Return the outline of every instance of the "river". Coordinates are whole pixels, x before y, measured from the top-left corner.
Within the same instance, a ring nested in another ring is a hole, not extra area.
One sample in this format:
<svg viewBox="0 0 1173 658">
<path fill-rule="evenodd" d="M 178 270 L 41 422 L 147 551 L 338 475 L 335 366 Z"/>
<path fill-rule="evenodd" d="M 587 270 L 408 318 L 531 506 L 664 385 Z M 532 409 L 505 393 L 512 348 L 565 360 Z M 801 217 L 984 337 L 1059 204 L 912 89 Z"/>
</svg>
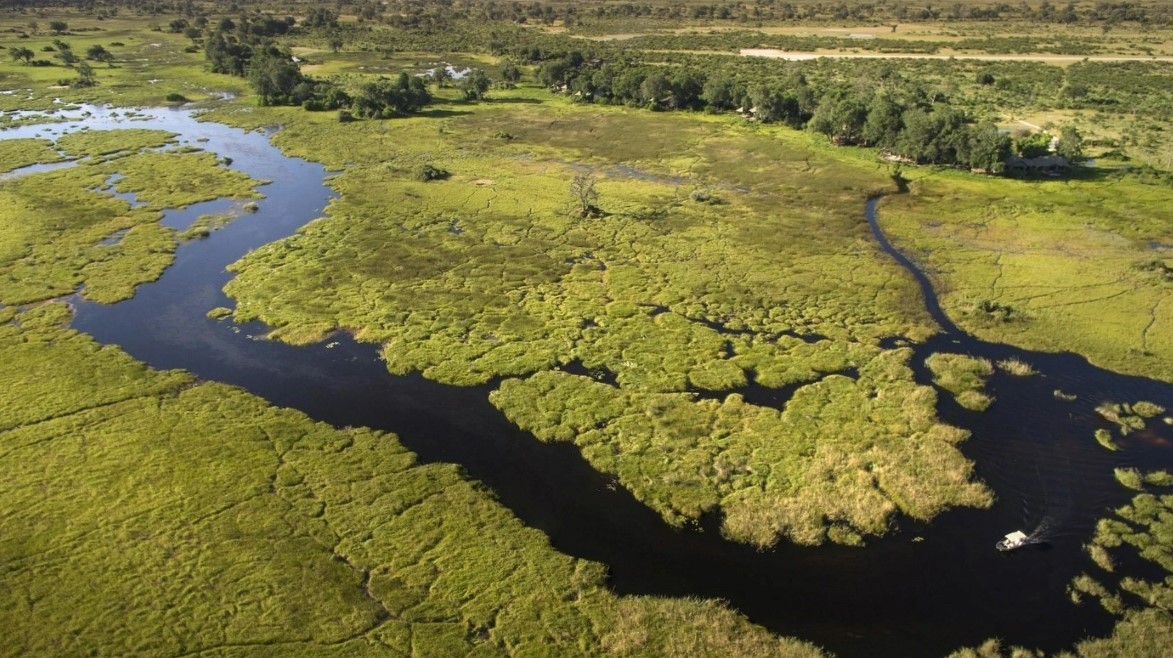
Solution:
<svg viewBox="0 0 1173 658">
<path fill-rule="evenodd" d="M 928 279 L 886 241 L 876 216 L 877 200 L 868 201 L 865 211 L 879 244 L 919 281 L 930 311 L 945 330 L 915 350 L 914 369 L 921 384 L 931 381 L 922 359 L 935 351 L 962 352 L 995 360 L 1017 356 L 1042 373 L 1025 379 L 996 373 L 988 387 L 998 401 L 985 413 L 966 412 L 943 393 L 938 408 L 941 419 L 974 432 L 962 448 L 999 499 L 991 510 L 949 510 L 927 525 L 901 519 L 895 531 L 863 548 L 781 546 L 765 553 L 721 539 L 712 518 L 695 529 L 677 530 L 585 462 L 572 444 L 543 444 L 507 421 L 486 399 L 495 385 L 451 388 L 414 375 L 391 376 L 379 360 L 376 346 L 337 336 L 322 344 L 296 348 L 262 339 L 266 328 L 207 319 L 208 309 L 232 305 L 221 290 L 230 277 L 225 268 L 253 248 L 285 237 L 322 214 L 333 194 L 322 166 L 280 154 L 264 134 L 199 121 L 187 110 L 143 110 L 135 119 L 90 106 L 77 121 L 3 131 L 0 138 L 55 135 L 80 128 L 158 128 L 179 133 L 181 142 L 232 158 L 231 167 L 271 182 L 257 211 L 200 240 L 180 246 L 174 263 L 158 281 L 141 286 L 134 298 L 114 305 L 93 304 L 76 297 L 74 327 L 157 368 L 183 368 L 204 379 L 234 384 L 278 405 L 297 409 L 335 426 L 365 426 L 392 432 L 423 461 L 452 462 L 486 485 L 523 522 L 546 533 L 558 551 L 607 564 L 612 588 L 619 593 L 722 598 L 770 630 L 815 642 L 844 657 L 938 655 L 997 636 L 1006 643 L 1057 651 L 1086 636 L 1108 634 L 1114 621 L 1094 603 L 1074 607 L 1064 590 L 1074 575 L 1093 568 L 1081 545 L 1089 540 L 1096 520 L 1131 497 L 1111 475 L 1114 466 L 1173 467 L 1173 450 L 1134 436 L 1118 454 L 1103 450 L 1091 436 L 1099 423 L 1093 409 L 1100 402 L 1148 399 L 1173 408 L 1173 385 L 1099 370 L 1075 355 L 1035 353 L 977 340 L 957 330 L 942 313 Z M 1008 555 L 997 553 L 992 544 L 1008 531 L 1042 527 L 1047 544 Z M 222 201 L 168 213 L 165 222 L 179 228 Z M 782 405 L 787 394 L 755 387 L 746 396 Z M 1055 388 L 1079 396 L 1073 403 L 1055 399 Z M 1124 561 L 1118 573 L 1141 567 Z"/>
</svg>

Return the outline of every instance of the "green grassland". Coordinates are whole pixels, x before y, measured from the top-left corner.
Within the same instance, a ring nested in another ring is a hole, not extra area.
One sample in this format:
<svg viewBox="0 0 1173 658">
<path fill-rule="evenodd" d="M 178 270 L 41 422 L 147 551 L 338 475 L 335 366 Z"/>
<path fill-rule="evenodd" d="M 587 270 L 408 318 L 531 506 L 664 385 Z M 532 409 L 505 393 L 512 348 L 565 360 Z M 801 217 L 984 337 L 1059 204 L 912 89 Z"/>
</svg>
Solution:
<svg viewBox="0 0 1173 658">
<path fill-rule="evenodd" d="M 42 164 L 56 162 L 62 160 L 62 156 L 49 140 L 31 138 L 0 141 L 0 171 L 9 172 L 20 167 L 36 164 Z"/>
<path fill-rule="evenodd" d="M 163 104 L 167 95 L 177 93 L 193 101 L 206 100 L 222 93 L 242 93 L 248 86 L 241 80 L 213 74 L 203 69 L 203 52 L 184 52 L 192 42 L 180 34 L 149 30 L 145 18 L 130 16 L 98 21 L 90 16 L 69 12 L 55 13 L 50 18 L 61 18 L 69 23 L 71 31 L 63 35 L 52 35 L 46 27 L 48 18 L 14 15 L 6 16 L 0 26 L 7 29 L 0 39 L 7 48 L 22 47 L 35 51 L 36 58 L 50 62 L 50 66 L 29 66 L 12 62 L 4 50 L 0 74 L 0 87 L 21 93 L 0 95 L 0 109 L 51 110 L 55 107 L 53 100 L 59 98 L 74 102 L 108 103 L 124 107 Z M 92 63 L 97 85 L 90 87 L 65 87 L 58 83 L 77 78 L 76 70 L 53 58 L 53 52 L 43 52 L 44 47 L 52 48 L 54 40 L 64 41 L 78 57 L 83 57 L 90 46 L 101 45 L 115 57 L 109 64 Z M 27 22 L 37 19 L 42 29 L 26 38 L 18 38 L 13 31 L 28 31 Z"/>
<path fill-rule="evenodd" d="M 714 602 L 618 597 L 606 591 L 600 566 L 556 554 L 539 532 L 526 528 L 451 465 L 418 465 L 393 437 L 364 429 L 336 430 L 223 385 L 196 382 L 186 373 L 151 371 L 114 348 L 101 348 L 86 336 L 59 326 L 70 317 L 66 306 L 50 303 L 19 314 L 5 309 L 0 327 L 0 379 L 5 391 L 0 447 L 6 469 L 0 488 L 4 585 L 0 590 L 5 656 L 101 654 L 151 656 L 203 653 L 226 656 L 409 656 L 594 654 L 604 648 L 616 655 L 822 655 L 810 645 L 771 636 Z"/>
<path fill-rule="evenodd" d="M 6 393 L 0 412 L 0 452 L 8 466 L 0 494 L 5 532 L 0 542 L 5 584 L 0 593 L 6 635 L 2 655 L 67 655 L 94 652 L 117 655 L 375 655 L 400 656 L 608 654 L 819 656 L 815 647 L 769 634 L 715 602 L 615 596 L 606 590 L 600 566 L 561 556 L 450 465 L 418 465 L 393 437 L 364 430 L 335 430 L 222 385 L 198 383 L 182 372 L 156 372 L 63 326 L 71 314 L 63 304 L 41 304 L 24 311 L 0 306 L 0 380 Z M 220 196 L 252 197 L 257 182 L 222 168 L 210 154 L 135 152 L 170 138 L 119 130 L 116 136 L 93 133 L 4 151 L 13 168 L 49 159 L 59 149 L 90 158 L 66 170 L 30 175 L 0 184 L 6 199 L 4 304 L 23 303 L 65 294 L 84 283 L 86 294 L 110 302 L 130 295 L 136 284 L 153 278 L 169 263 L 176 236 L 158 225 L 159 210 Z M 141 207 L 133 209 L 103 188 L 113 172 L 115 190 L 135 193 Z M 112 281 L 103 284 L 94 274 L 104 267 Z M 99 244 L 125 230 L 116 244 Z M 139 234 L 152 239 L 132 249 Z"/>
<path fill-rule="evenodd" d="M 970 481 L 969 465 L 955 448 L 965 433 L 935 422 L 933 391 L 913 384 L 904 352 L 879 350 L 879 338 L 898 335 L 918 341 L 933 332 L 910 278 L 872 244 L 861 215 L 864 198 L 890 186 L 885 170 L 865 161 L 836 160 L 812 139 L 780 130 L 746 129 L 727 119 L 576 106 L 521 88 L 483 104 L 436 107 L 433 117 L 339 125 L 330 118 L 286 109 L 222 110 L 216 118 L 251 125 L 279 122 L 285 129 L 274 139 L 289 151 L 345 170 L 330 182 L 340 193 L 323 218 L 293 237 L 262 247 L 231 267 L 237 274 L 228 287 L 238 321 L 261 319 L 273 328 L 272 337 L 296 343 L 318 341 L 339 328 L 384 345 L 382 355 L 392 372 L 418 371 L 443 383 L 469 385 L 505 376 L 535 376 L 505 383 L 493 401 L 515 422 L 546 440 L 575 440 L 593 466 L 611 474 L 672 523 L 686 523 L 720 507 L 728 537 L 765 547 L 783 536 L 804 543 L 860 543 L 862 534 L 883 534 L 896 511 L 924 519 L 951 505 L 988 505 L 990 494 Z M 687 391 L 730 391 L 751 382 L 770 387 L 804 384 L 784 413 L 730 399 L 723 403 L 694 399 Z M 596 171 L 602 216 L 583 219 L 572 214 L 566 186 L 582 170 Z M 555 372 L 571 362 L 614 375 L 618 388 Z M 447 181 L 417 182 L 410 174 L 424 162 L 453 172 Z M 598 418 L 564 420 L 564 406 L 595 409 Z M 665 417 L 630 415 L 628 409 L 664 407 Z M 696 188 L 708 191 L 709 202 L 694 201 Z"/>
<path fill-rule="evenodd" d="M 219 165 L 214 156 L 203 152 L 159 152 L 138 150 L 167 143 L 172 137 L 168 132 L 129 130 L 80 132 L 62 137 L 55 147 L 72 157 L 90 156 L 72 167 L 20 177 L 0 183 L 0 304 L 22 304 L 68 295 L 81 288 L 85 298 L 109 303 L 130 297 L 138 284 L 156 279 L 172 262 L 177 239 L 174 231 L 160 224 L 162 210 L 222 197 L 256 198 L 259 181 Z M 101 189 L 113 174 L 121 175 L 112 185 L 118 192 L 135 192 L 138 207 Z M 12 151 L 13 162 L 28 164 L 41 155 L 37 151 L 25 151 L 23 161 Z"/>
<path fill-rule="evenodd" d="M 971 466 L 954 447 L 966 433 L 935 421 L 932 391 L 909 382 L 908 351 L 890 351 L 872 355 L 856 379 L 834 374 L 799 389 L 782 412 L 748 404 L 736 393 L 721 400 L 697 400 L 689 394 L 631 392 L 583 377 L 548 371 L 524 380 L 506 380 L 490 399 L 514 422 L 546 441 L 573 441 L 597 469 L 616 474 L 621 483 L 672 522 L 681 523 L 718 508 L 724 513 L 722 532 L 730 538 L 767 548 L 781 535 L 796 543 L 817 544 L 828 538 L 846 544 L 862 543 L 861 534 L 882 534 L 896 510 L 926 520 L 948 505 L 988 505 L 992 498 L 985 488 L 971 481 Z"/>
<path fill-rule="evenodd" d="M 1173 207 L 1168 186 L 1152 185 L 1123 174 L 1100 180 L 1013 181 L 942 172 L 924 176 L 912 184 L 912 194 L 887 198 L 881 206 L 881 224 L 897 246 L 911 255 L 930 272 L 946 313 L 964 329 L 980 337 L 1046 351 L 1070 350 L 1084 355 L 1100 367 L 1173 381 L 1173 280 L 1168 276 L 1173 238 Z"/>
<path fill-rule="evenodd" d="M 381 345 L 389 369 L 462 385 L 501 380 L 492 403 L 542 441 L 574 441 L 588 461 L 676 525 L 719 509 L 727 537 L 763 547 L 778 541 L 856 543 L 885 531 L 896 513 L 927 520 L 949 505 L 987 505 L 991 498 L 957 448 L 966 432 L 938 422 L 934 389 L 914 383 L 907 349 L 881 349 L 880 338 L 921 341 L 936 331 L 908 274 L 878 250 L 862 217 L 864 198 L 893 191 L 888 169 L 863 150 L 834 149 L 813 136 L 717 116 L 576 105 L 526 85 L 471 105 L 442 89 L 442 102 L 409 119 L 339 123 L 335 114 L 253 106 L 247 95 L 209 117 L 248 128 L 282 125 L 274 141 L 285 151 L 339 169 L 327 215 L 290 238 L 259 249 L 234 266 L 235 320 L 264 319 L 277 339 L 307 344 L 342 329 Z M 259 182 L 232 173 L 207 153 L 142 151 L 171 138 L 145 133 L 81 134 L 60 144 L 0 142 L 0 169 L 83 156 L 75 167 L 0 181 L 0 454 L 6 466 L 0 485 L 0 535 L 2 655 L 509 655 L 822 656 L 810 645 L 769 634 L 716 602 L 615 596 L 599 565 L 562 556 L 451 465 L 419 465 L 393 436 L 363 429 L 333 429 L 229 387 L 147 367 L 68 328 L 69 308 L 56 302 L 13 308 L 75 291 L 102 302 L 126 298 L 170 264 L 178 235 L 158 224 L 160 210 L 219 196 L 251 197 Z M 880 219 L 895 241 L 932 271 L 948 312 L 978 336 L 1046 349 L 1073 349 L 1108 367 L 1169 379 L 1168 259 L 1168 191 L 1132 179 L 1034 183 L 905 171 L 914 193 L 885 200 Z M 142 18 L 91 19 L 68 12 L 75 52 L 100 43 L 115 53 L 113 66 L 97 66 L 98 87 L 60 88 L 72 69 L 0 62 L 0 86 L 28 92 L 0 97 L 2 109 L 52 109 L 54 100 L 158 105 L 172 92 L 200 101 L 221 90 L 245 94 L 244 80 L 208 73 L 184 36 L 147 29 Z M 1114 595 L 1129 606 L 1111 638 L 1080 643 L 1078 654 L 1156 656 L 1169 646 L 1168 583 L 1139 582 Z M 329 54 L 312 42 L 319 72 L 361 81 L 373 71 L 417 70 L 439 57 L 423 52 Z M 1167 501 L 1155 496 L 1121 512 L 1120 541 L 1167 558 Z M 584 171 L 598 176 L 600 217 L 575 217 L 567 185 Z M 736 390 L 749 384 L 794 390 L 781 410 L 750 404 Z M 939 386 L 977 388 L 972 376 L 941 367 Z M 0 42 L 39 50 L 54 38 L 42 32 L 21 40 L 10 31 Z M 418 182 L 412 173 L 427 163 L 453 172 L 446 181 Z M 101 189 L 116 172 L 115 190 L 137 194 L 137 209 Z M 443 60 L 497 66 L 500 58 L 461 53 Z M 989 644 L 973 655 L 1002 655 Z"/>
</svg>

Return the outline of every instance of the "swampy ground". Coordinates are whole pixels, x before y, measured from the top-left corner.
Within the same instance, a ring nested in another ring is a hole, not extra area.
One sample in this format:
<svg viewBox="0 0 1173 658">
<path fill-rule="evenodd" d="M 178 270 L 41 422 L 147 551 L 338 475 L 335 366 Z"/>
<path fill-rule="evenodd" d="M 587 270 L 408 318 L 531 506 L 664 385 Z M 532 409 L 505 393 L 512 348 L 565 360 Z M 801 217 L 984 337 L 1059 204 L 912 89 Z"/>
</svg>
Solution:
<svg viewBox="0 0 1173 658">
<path fill-rule="evenodd" d="M 325 165 L 334 196 L 319 219 L 231 264 L 230 309 L 207 308 L 225 328 L 261 320 L 268 339 L 301 345 L 333 340 L 341 331 L 378 345 L 388 370 L 454 386 L 491 385 L 491 404 L 536 441 L 573 444 L 586 462 L 682 533 L 707 522 L 726 539 L 768 551 L 779 543 L 865 545 L 910 521 L 929 524 L 948 508 L 987 508 L 995 498 L 962 450 L 969 432 L 938 417 L 939 395 L 975 410 L 1000 402 L 985 387 L 998 364 L 944 351 L 918 363 L 915 347 L 939 332 L 912 275 L 881 250 L 863 216 L 864 202 L 878 195 L 888 238 L 930 275 L 949 320 L 981 339 L 1045 351 L 1072 351 L 1116 372 L 1173 382 L 1173 325 L 1168 250 L 1173 244 L 1172 189 L 1114 169 L 1064 181 L 1019 181 L 911 166 L 901 172 L 908 194 L 893 181 L 894 168 L 867 149 L 837 149 L 815 135 L 727 116 L 576 104 L 529 81 L 469 103 L 448 87 L 418 116 L 339 123 L 336 113 L 256 105 L 244 79 L 209 73 L 187 36 L 152 30 L 146 17 L 93 18 L 66 12 L 75 52 L 100 43 L 117 53 L 113 67 L 98 66 L 96 88 L 58 88 L 66 67 L 0 63 L 3 109 L 7 126 L 54 121 L 52 109 L 83 101 L 123 107 L 163 104 L 169 93 L 208 103 L 205 119 L 251 130 L 280 126 L 270 140 L 286 154 Z M 456 465 L 419 462 L 393 435 L 361 427 L 332 427 L 234 388 L 172 370 L 156 370 L 69 327 L 74 298 L 115 304 L 162 275 L 191 241 L 230 221 L 248 221 L 243 204 L 264 198 L 266 185 L 216 154 L 162 130 L 83 130 L 84 116 L 67 133 L 0 140 L 0 290 L 0 565 L 4 655 L 631 655 L 825 655 L 812 643 L 771 633 L 719 601 L 617 595 L 607 587 L 606 566 L 562 554 Z M 1161 655 L 1171 636 L 1167 476 L 1124 470 L 1120 485 L 1144 489 L 1088 537 L 1088 574 L 1071 584 L 1072 597 L 1121 616 L 1110 639 L 1068 638 L 1076 655 Z M 502 59 L 474 49 L 462 54 L 325 49 L 313 36 L 289 39 L 323 76 L 423 70 L 434 61 L 497 68 Z M 164 211 L 229 198 L 237 209 L 185 231 L 163 223 Z M 597 178 L 598 214 L 575 216 L 569 183 L 587 172 Z M 17 37 L 30 18 L 8 15 L 0 45 L 41 50 L 56 36 Z M 1131 565 L 1137 555 L 1155 565 L 1115 580 L 1095 576 Z M 444 180 L 417 181 L 422 164 L 451 172 Z M 1001 655 L 996 641 L 959 655 Z M 1161 441 L 1165 414 L 1141 430 Z M 934 386 L 914 374 L 927 364 Z"/>
</svg>

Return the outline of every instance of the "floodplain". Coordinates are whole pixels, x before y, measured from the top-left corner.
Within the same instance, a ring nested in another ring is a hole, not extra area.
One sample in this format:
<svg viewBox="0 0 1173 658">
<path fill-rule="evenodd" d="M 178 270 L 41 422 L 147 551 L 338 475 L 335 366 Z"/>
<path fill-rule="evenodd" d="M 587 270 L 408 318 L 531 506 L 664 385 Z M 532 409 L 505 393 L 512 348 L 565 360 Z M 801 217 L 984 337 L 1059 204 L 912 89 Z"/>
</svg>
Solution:
<svg viewBox="0 0 1173 658">
<path fill-rule="evenodd" d="M 427 106 L 388 119 L 259 103 L 247 80 L 204 68 L 213 21 L 197 39 L 127 14 L 100 19 L 67 10 L 67 32 L 19 37 L 29 18 L 8 16 L 4 47 L 106 46 L 117 54 L 92 87 L 58 84 L 74 67 L 2 63 L 6 133 L 0 140 L 0 352 L 0 459 L 7 476 L 0 490 L 7 656 L 100 653 L 151 655 L 816 655 L 851 627 L 803 626 L 714 600 L 721 590 L 649 597 L 615 592 L 608 565 L 575 555 L 574 541 L 542 527 L 469 472 L 484 466 L 421 460 L 403 445 L 426 439 L 316 419 L 239 389 L 169 368 L 127 332 L 102 344 L 69 324 L 96 308 L 136 297 L 150 311 L 152 282 L 206 257 L 225 292 L 170 301 L 187 308 L 172 340 L 229 332 L 292 350 L 329 349 L 350 338 L 375 345 L 387 373 L 471 391 L 530 442 L 573 447 L 577 459 L 675 537 L 714 531 L 720 552 L 794 557 L 798 564 L 955 538 L 963 521 L 1013 518 L 1009 505 L 1039 499 L 999 470 L 1023 454 L 1066 450 L 1065 435 L 1025 436 L 1004 424 L 1020 409 L 1045 421 L 1068 414 L 1089 454 L 1089 488 L 1116 512 L 1090 506 L 1055 520 L 1053 574 L 1071 574 L 1069 602 L 1100 638 L 1037 636 L 1015 626 L 1012 637 L 1081 655 L 1160 655 L 1171 633 L 1168 581 L 1137 560 L 1170 570 L 1167 520 L 1168 450 L 1173 318 L 1169 295 L 1170 187 L 1159 171 L 1122 166 L 1120 149 L 1067 180 L 1016 180 L 942 166 L 895 163 L 880 148 L 836 146 L 825 135 L 729 113 L 586 102 L 541 83 L 543 62 L 522 63 L 520 80 L 471 96 L 455 82 L 432 84 Z M 288 157 L 321 163 L 330 201 L 285 231 L 244 248 L 249 221 L 268 221 L 278 178 L 183 134 L 134 127 L 134 107 L 201 101 L 201 118 L 265 136 Z M 355 97 L 375 75 L 473 66 L 503 80 L 516 57 L 494 48 L 369 50 L 372 42 L 429 44 L 429 33 L 365 23 L 337 47 L 323 47 L 329 31 L 293 30 L 277 41 L 310 61 L 302 67 Z M 1145 394 L 1158 409 L 1112 453 L 1096 446 L 1090 430 L 1113 427 L 1095 405 Z M 925 637 L 893 638 L 863 623 L 859 642 L 842 641 L 842 654 L 899 655 Z M 976 624 L 953 633 L 958 656 L 1002 656 L 1001 629 Z M 863 208 L 877 197 L 881 230 L 919 269 L 908 271 L 877 243 Z M 823 60 L 798 71 L 822 85 L 843 74 Z M 85 129 L 94 111 L 127 115 L 116 129 Z M 247 365 L 211 343 L 173 349 Z M 976 86 L 951 91 L 989 109 L 1001 101 Z M 1053 75 L 1025 65 L 996 75 L 1021 82 Z M 1137 144 L 1137 157 L 1159 165 L 1164 143 Z M 645 42 L 640 66 L 676 56 Z M 1032 487 L 1070 479 L 1048 464 Z M 543 34 L 563 47 L 586 40 L 554 29 Z M 928 296 L 964 334 L 933 320 Z M 1006 571 L 1044 564 L 1047 554 L 1029 554 Z M 457 25 L 468 44 L 485 37 L 476 27 Z M 1016 105 L 1002 119 L 1050 107 Z M 696 66 L 695 52 L 667 65 Z"/>
</svg>

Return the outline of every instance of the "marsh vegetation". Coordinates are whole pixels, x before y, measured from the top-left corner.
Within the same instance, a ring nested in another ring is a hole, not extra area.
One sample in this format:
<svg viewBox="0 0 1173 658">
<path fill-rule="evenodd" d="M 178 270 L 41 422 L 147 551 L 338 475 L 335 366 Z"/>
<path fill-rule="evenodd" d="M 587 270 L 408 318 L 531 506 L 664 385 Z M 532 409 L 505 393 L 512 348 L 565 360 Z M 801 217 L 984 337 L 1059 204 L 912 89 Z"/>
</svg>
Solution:
<svg viewBox="0 0 1173 658">
<path fill-rule="evenodd" d="M 921 344 L 939 332 L 910 273 L 884 254 L 861 219 L 865 200 L 883 195 L 884 231 L 931 276 L 949 319 L 976 336 L 1038 350 L 1072 350 L 1116 371 L 1173 381 L 1169 267 L 1169 72 L 1160 62 L 810 61 L 782 63 L 736 57 L 738 48 L 787 47 L 821 52 L 1167 54 L 1168 10 L 1158 3 L 1074 4 L 1068 9 L 947 3 L 935 10 L 902 2 L 838 10 L 816 2 L 750 5 L 480 4 L 389 3 L 273 8 L 199 3 L 151 17 L 132 1 L 114 8 L 5 10 L 0 124 L 12 128 L 55 121 L 64 126 L 0 144 L 0 256 L 0 449 L 7 474 L 0 488 L 0 553 L 12 567 L 1 594 L 10 655 L 296 652 L 300 655 L 824 655 L 813 645 L 775 635 L 714 600 L 621 596 L 608 589 L 606 566 L 563 554 L 454 464 L 421 463 L 394 435 L 361 427 L 333 428 L 234 388 L 147 366 L 70 328 L 69 295 L 108 304 L 128 298 L 239 213 L 258 211 L 265 181 L 165 129 L 88 130 L 72 103 L 209 104 L 205 119 L 274 132 L 275 145 L 336 171 L 325 216 L 233 263 L 229 305 L 199 310 L 228 330 L 259 319 L 270 339 L 308 346 L 342 331 L 378 346 L 387 370 L 453 386 L 484 386 L 494 408 L 540 443 L 573 445 L 586 463 L 674 528 L 714 525 L 727 540 L 765 551 L 783 544 L 865 546 L 909 526 L 933 540 L 931 524 L 950 508 L 989 508 L 996 498 L 963 448 L 968 434 L 927 380 L 971 411 L 991 406 L 987 383 L 1048 373 L 1036 357 L 925 352 Z M 1170 569 L 1168 474 L 1128 464 L 1113 473 L 1136 497 L 1100 524 L 1087 549 L 1092 564 L 1071 583 L 1072 599 L 1097 601 L 1118 619 L 1113 636 L 1075 644 L 1076 655 L 1161 655 L 1170 634 L 1169 578 L 1137 577 L 1134 557 Z M 1138 441 L 1162 442 L 1161 403 L 1101 404 L 1100 444 L 1139 458 Z M 1066 180 L 1011 180 L 961 169 L 997 172 L 1012 149 L 1035 156 L 1051 148 L 1099 160 Z M 223 197 L 238 201 L 177 231 L 163 223 L 164 212 Z M 1066 394 L 1050 384 L 1044 396 L 1088 413 L 1098 397 Z M 830 33 L 864 20 L 869 34 L 891 21 L 891 36 Z M 956 656 L 998 656 L 1015 650 L 993 641 Z"/>
</svg>

